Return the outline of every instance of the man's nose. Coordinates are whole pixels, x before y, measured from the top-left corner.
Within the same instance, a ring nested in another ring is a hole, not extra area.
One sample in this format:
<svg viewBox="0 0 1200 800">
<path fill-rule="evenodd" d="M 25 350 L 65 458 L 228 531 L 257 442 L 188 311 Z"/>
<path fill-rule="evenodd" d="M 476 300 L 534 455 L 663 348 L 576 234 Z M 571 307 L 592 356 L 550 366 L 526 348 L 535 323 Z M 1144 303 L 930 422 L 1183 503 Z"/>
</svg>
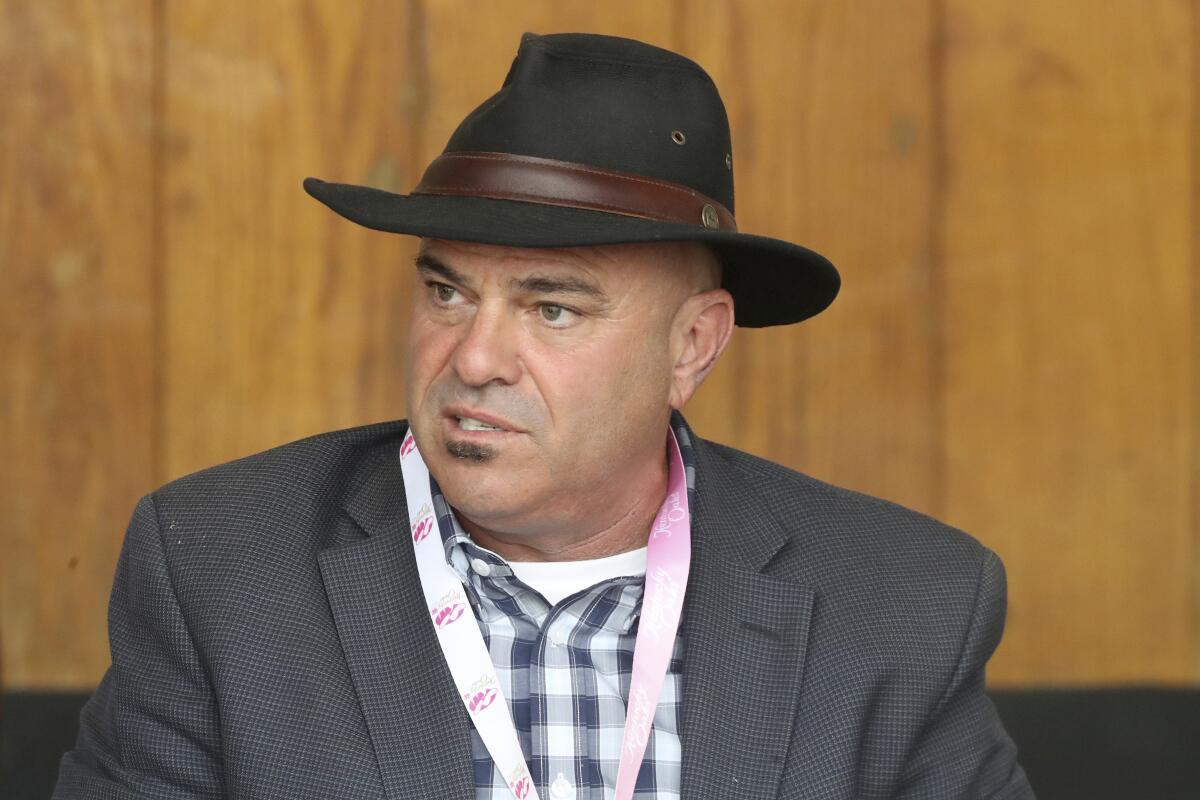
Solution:
<svg viewBox="0 0 1200 800">
<path fill-rule="evenodd" d="M 452 361 L 453 367 L 458 376 L 466 385 L 483 386 L 495 381 L 505 384 L 515 384 L 520 380 L 521 368 L 517 352 L 517 323 L 500 304 L 493 305 L 484 303 L 465 325 L 464 333 L 455 350 Z"/>
</svg>

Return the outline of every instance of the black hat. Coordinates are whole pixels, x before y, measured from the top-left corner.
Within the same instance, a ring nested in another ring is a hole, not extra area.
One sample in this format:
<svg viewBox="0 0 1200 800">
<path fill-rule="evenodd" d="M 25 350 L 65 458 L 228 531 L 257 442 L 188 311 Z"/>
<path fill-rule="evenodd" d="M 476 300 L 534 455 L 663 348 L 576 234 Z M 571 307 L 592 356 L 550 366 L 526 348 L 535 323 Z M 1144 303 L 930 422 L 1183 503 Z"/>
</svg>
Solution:
<svg viewBox="0 0 1200 800">
<path fill-rule="evenodd" d="M 340 215 L 369 228 L 424 237 L 523 247 L 558 247 L 642 242 L 697 241 L 711 245 L 723 264 L 722 284 L 734 296 L 737 325 L 759 327 L 797 322 L 823 311 L 835 297 L 841 281 L 835 268 L 822 255 L 790 242 L 736 232 L 732 161 L 727 115 L 714 83 L 697 64 L 677 54 L 633 40 L 588 34 L 525 35 L 502 88 L 465 118 L 409 196 L 371 188 L 305 179 L 305 190 Z"/>
</svg>

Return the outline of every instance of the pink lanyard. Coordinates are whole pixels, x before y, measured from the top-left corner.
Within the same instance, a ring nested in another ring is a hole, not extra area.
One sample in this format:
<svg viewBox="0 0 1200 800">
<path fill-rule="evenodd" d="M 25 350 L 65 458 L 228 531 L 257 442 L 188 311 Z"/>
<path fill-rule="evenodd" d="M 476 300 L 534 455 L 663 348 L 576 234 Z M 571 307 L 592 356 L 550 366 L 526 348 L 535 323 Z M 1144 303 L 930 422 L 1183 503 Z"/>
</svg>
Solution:
<svg viewBox="0 0 1200 800">
<path fill-rule="evenodd" d="M 461 699 L 491 757 L 517 800 L 538 800 L 506 701 L 500 695 L 499 682 L 481 633 L 468 610 L 470 604 L 461 580 L 447 562 L 441 537 L 433 534 L 437 527 L 428 470 L 410 431 L 401 444 L 400 455 L 417 567 L 436 635 Z M 615 793 L 616 800 L 631 800 L 646 747 L 662 686 L 673 651 L 690 564 L 690 516 L 684 467 L 675 434 L 671 430 L 668 439 L 669 464 L 667 493 L 655 519 L 647 543 L 646 578 Z"/>
</svg>

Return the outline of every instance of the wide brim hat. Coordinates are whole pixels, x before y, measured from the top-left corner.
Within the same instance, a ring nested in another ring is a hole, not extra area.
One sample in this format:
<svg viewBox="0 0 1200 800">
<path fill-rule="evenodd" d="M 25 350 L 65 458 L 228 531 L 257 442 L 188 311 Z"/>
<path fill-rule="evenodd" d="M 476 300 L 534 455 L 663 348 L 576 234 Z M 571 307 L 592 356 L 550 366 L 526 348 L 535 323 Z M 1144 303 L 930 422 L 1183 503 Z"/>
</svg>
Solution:
<svg viewBox="0 0 1200 800">
<path fill-rule="evenodd" d="M 525 35 L 502 88 L 465 118 L 410 195 L 306 178 L 305 191 L 340 215 L 371 229 L 422 237 L 520 247 L 560 247 L 655 242 L 703 242 L 716 252 L 722 264 L 722 284 L 734 297 L 736 325 L 761 327 L 802 321 L 824 310 L 837 294 L 841 279 L 830 261 L 811 249 L 782 240 L 739 232 L 734 218 L 733 161 L 727 115 L 714 83 L 698 65 L 682 56 L 634 40 L 587 34 Z"/>
</svg>

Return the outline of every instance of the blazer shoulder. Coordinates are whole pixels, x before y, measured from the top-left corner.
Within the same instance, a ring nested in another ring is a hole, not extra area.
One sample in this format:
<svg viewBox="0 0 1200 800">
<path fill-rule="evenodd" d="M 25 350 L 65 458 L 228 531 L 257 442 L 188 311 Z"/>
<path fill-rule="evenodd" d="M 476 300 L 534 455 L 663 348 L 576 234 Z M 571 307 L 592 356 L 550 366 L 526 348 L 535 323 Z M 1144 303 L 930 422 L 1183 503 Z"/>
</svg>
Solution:
<svg viewBox="0 0 1200 800">
<path fill-rule="evenodd" d="M 315 540 L 330 535 L 345 500 L 369 482 L 402 496 L 397 450 L 407 429 L 406 420 L 384 422 L 318 434 L 176 478 L 150 494 L 161 527 L 171 530 L 182 545 L 188 532 L 213 547 L 241 549 L 270 538 L 276 546 L 292 538 L 302 549 L 319 548 L 329 542 Z"/>
<path fill-rule="evenodd" d="M 782 532 L 785 542 L 763 571 L 775 578 L 808 586 L 816 590 L 824 631 L 864 662 L 889 664 L 913 677 L 952 674 L 960 660 L 967 631 L 977 630 L 988 654 L 995 647 L 1003 628 L 1006 590 L 1003 566 L 994 554 L 969 534 L 917 511 L 855 491 L 831 485 L 773 462 L 721 445 L 706 443 L 703 459 L 715 479 L 728 485 L 719 491 L 732 502 L 752 503 L 766 510 Z"/>
<path fill-rule="evenodd" d="M 748 486 L 755 498 L 796 542 L 795 550 L 825 556 L 831 562 L 852 564 L 857 575 L 868 575 L 876 572 L 937 574 L 975 580 L 987 559 L 995 557 L 975 537 L 927 514 L 878 497 L 831 484 L 785 466 L 721 444 L 705 441 L 702 446 L 711 452 L 712 462 L 722 464 Z"/>
<path fill-rule="evenodd" d="M 244 493 L 289 495 L 298 491 L 311 492 L 315 490 L 337 493 L 367 461 L 374 461 L 386 453 L 396 454 L 408 426 L 406 420 L 395 420 L 321 433 L 200 470 L 177 478 L 158 488 L 153 494 L 156 503 L 171 503 L 198 495 L 214 501 Z"/>
</svg>

